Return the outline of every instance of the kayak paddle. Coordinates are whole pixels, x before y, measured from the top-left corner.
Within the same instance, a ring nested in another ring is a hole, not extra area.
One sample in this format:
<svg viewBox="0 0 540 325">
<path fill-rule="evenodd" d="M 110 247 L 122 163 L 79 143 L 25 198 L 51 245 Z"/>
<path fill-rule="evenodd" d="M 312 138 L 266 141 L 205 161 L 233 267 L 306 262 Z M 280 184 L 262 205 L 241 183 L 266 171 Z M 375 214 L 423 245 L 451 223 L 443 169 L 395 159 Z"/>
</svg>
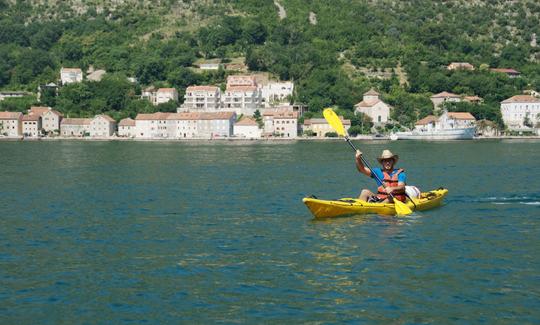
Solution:
<svg viewBox="0 0 540 325">
<path fill-rule="evenodd" d="M 335 112 L 330 108 L 326 108 L 323 112 L 324 117 L 329 124 L 336 132 L 340 137 L 341 135 L 356 153 L 357 149 L 353 143 L 350 140 L 345 130 L 342 122 Z M 413 211 L 404 203 L 398 200 L 390 193 L 389 195 L 393 198 L 395 209 L 398 216 L 410 215 Z M 365 166 L 372 170 L 371 166 L 368 163 L 363 156 L 359 156 Z M 372 172 L 376 179 L 385 187 L 384 183 L 382 181 L 378 175 Z"/>
</svg>

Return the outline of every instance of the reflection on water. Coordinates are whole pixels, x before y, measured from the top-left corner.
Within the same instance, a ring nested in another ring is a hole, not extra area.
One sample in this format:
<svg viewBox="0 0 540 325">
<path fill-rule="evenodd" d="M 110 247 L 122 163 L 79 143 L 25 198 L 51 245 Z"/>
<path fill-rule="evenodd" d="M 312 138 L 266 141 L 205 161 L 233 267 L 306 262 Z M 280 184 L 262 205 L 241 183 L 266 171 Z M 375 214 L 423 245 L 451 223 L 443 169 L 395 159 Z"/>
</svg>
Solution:
<svg viewBox="0 0 540 325">
<path fill-rule="evenodd" d="M 5 324 L 46 322 L 55 323 L 187 322 L 200 323 L 266 322 L 471 323 L 485 322 L 540 323 L 539 232 L 538 210 L 540 179 L 530 176 L 540 158 L 537 142 L 462 142 L 428 143 L 398 142 L 356 143 L 370 159 L 386 147 L 400 155 L 400 167 L 406 168 L 410 183 L 427 190 L 444 185 L 451 191 L 444 207 L 403 218 L 370 215 L 314 220 L 300 200 L 311 193 L 327 199 L 354 196 L 364 187 L 374 187 L 370 180 L 355 171 L 353 156 L 343 142 L 306 142 L 284 143 L 260 142 L 67 142 L 0 142 L 1 175 L 0 182 L 0 322 Z M 500 178 L 503 168 L 511 177 Z"/>
</svg>

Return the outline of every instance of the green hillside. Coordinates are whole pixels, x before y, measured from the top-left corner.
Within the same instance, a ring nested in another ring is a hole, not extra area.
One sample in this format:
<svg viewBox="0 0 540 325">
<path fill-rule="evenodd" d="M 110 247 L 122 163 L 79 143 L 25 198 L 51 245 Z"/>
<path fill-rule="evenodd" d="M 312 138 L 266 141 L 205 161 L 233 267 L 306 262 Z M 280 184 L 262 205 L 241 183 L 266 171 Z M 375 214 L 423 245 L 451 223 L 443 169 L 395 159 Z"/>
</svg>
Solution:
<svg viewBox="0 0 540 325">
<path fill-rule="evenodd" d="M 244 56 L 251 71 L 267 71 L 284 80 L 294 80 L 297 85 L 296 101 L 308 104 L 311 111 L 316 112 L 327 106 L 335 105 L 349 111 L 367 89 L 374 86 L 383 93 L 383 99 L 395 107 L 394 118 L 407 126 L 432 111 L 429 95 L 442 91 L 481 96 L 485 101 L 480 105 L 463 105 L 458 109 L 469 110 L 479 118 L 499 119 L 498 102 L 527 89 L 540 89 L 540 49 L 536 44 L 536 36 L 540 37 L 540 4 L 536 1 L 412 1 L 278 0 L 286 14 L 285 18 L 279 16 L 277 7 L 272 0 L 198 1 L 83 1 L 0 1 L 0 89 L 35 91 L 38 85 L 57 81 L 60 67 L 80 67 L 84 70 L 91 66 L 107 70 L 107 77 L 100 82 L 86 82 L 61 88 L 58 97 L 46 94 L 44 101 L 65 113 L 84 116 L 104 111 L 118 118 L 156 109 L 137 97 L 141 87 L 152 84 L 177 87 L 181 93 L 189 84 L 222 83 L 226 77 L 226 72 L 196 73 L 191 67 L 195 60 L 217 58 L 225 60 Z M 448 71 L 445 66 L 454 61 L 467 61 L 477 68 L 473 71 Z M 510 79 L 506 75 L 489 71 L 489 67 L 513 68 L 521 72 L 521 78 Z M 2 108 L 21 109 L 23 105 L 13 101 L 0 103 Z M 137 77 L 139 85 L 130 84 L 125 77 Z M 159 109 L 173 110 L 172 106 Z"/>
</svg>

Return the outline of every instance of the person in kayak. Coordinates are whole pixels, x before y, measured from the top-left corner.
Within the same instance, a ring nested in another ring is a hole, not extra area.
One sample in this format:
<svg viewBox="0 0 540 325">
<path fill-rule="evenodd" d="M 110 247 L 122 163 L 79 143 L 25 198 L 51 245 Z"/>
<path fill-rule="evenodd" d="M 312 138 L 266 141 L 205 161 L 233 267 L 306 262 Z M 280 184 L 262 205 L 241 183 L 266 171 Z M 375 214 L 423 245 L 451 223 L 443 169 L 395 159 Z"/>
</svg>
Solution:
<svg viewBox="0 0 540 325">
<path fill-rule="evenodd" d="M 383 168 L 373 168 L 372 170 L 364 165 L 361 158 L 362 156 L 362 151 L 357 150 L 355 158 L 358 171 L 376 180 L 378 187 L 377 194 L 375 194 L 369 190 L 363 189 L 358 199 L 368 202 L 390 203 L 394 201 L 390 195 L 390 193 L 398 200 L 404 202 L 406 199 L 405 191 L 406 181 L 406 175 L 403 169 L 393 169 L 400 156 L 394 154 L 389 150 L 383 150 L 381 156 L 377 158 L 382 167 Z M 375 176 L 376 174 L 379 179 L 383 181 L 384 187 Z"/>
</svg>

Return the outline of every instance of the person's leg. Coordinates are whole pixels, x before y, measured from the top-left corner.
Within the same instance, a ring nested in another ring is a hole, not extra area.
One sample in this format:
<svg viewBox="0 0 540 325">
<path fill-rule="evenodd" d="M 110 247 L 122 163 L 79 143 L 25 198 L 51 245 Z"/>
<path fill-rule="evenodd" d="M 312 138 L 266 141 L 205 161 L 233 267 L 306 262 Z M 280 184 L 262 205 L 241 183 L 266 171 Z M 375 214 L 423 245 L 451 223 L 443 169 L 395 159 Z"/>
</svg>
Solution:
<svg viewBox="0 0 540 325">
<path fill-rule="evenodd" d="M 363 189 L 361 192 L 360 197 L 359 195 L 359 200 L 366 201 L 366 202 L 368 201 L 370 197 L 374 196 L 375 194 L 370 191 L 366 189 Z"/>
</svg>

